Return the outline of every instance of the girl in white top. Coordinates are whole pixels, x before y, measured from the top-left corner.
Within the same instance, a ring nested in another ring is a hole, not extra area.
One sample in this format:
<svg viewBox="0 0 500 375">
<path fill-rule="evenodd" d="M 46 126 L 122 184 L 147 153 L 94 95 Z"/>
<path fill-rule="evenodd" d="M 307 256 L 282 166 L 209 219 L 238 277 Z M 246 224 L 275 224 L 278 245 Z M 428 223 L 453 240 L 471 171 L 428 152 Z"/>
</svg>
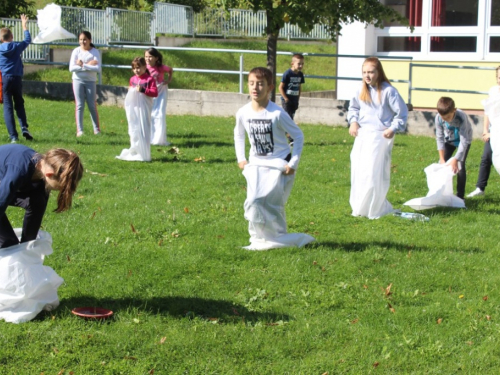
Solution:
<svg viewBox="0 0 500 375">
<path fill-rule="evenodd" d="M 396 89 L 390 83 L 386 76 L 379 60 L 373 56 L 364 61 L 362 69 L 363 83 L 350 102 L 348 114 L 349 134 L 355 138 L 354 144 L 351 154 L 351 188 L 350 201 L 353 216 L 364 216 L 372 219 L 376 219 L 393 211 L 391 204 L 387 201 L 386 197 L 390 184 L 390 174 L 391 156 L 395 133 L 404 131 L 408 113 L 406 105 Z"/>
<path fill-rule="evenodd" d="M 467 195 L 468 198 L 483 195 L 490 175 L 491 167 L 493 163 L 493 154 L 490 142 L 490 134 L 491 124 L 488 115 L 484 114 L 484 119 L 482 139 L 485 144 L 480 164 L 478 179 L 476 184 L 476 188 L 474 191 Z M 496 78 L 497 84 L 489 89 L 489 98 L 498 97 L 500 101 L 500 75 L 499 77 L 500 66 L 496 68 Z"/>
<path fill-rule="evenodd" d="M 70 73 L 72 71 L 73 87 L 76 107 L 75 112 L 77 130 L 76 134 L 78 138 L 83 135 L 83 113 L 86 102 L 90 112 L 93 125 L 94 134 L 100 134 L 100 128 L 96 102 L 96 87 L 97 75 L 101 69 L 101 61 L 99 52 L 91 42 L 91 34 L 87 31 L 82 31 L 79 36 L 79 41 L 80 47 L 75 48 L 72 53 L 69 66 Z"/>
</svg>

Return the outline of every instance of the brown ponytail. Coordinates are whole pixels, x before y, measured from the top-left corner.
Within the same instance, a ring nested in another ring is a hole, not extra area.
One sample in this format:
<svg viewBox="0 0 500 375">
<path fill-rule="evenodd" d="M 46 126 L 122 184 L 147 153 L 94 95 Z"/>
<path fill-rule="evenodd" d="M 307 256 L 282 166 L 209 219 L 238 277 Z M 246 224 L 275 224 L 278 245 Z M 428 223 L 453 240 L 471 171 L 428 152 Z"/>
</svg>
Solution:
<svg viewBox="0 0 500 375">
<path fill-rule="evenodd" d="M 57 200 L 57 209 L 54 211 L 58 213 L 70 209 L 72 202 L 72 198 L 76 190 L 77 186 L 83 175 L 83 166 L 78 155 L 74 152 L 69 150 L 58 148 L 49 150 L 45 155 L 41 156 L 45 163 L 54 169 L 54 178 L 59 182 L 60 188 Z"/>
</svg>

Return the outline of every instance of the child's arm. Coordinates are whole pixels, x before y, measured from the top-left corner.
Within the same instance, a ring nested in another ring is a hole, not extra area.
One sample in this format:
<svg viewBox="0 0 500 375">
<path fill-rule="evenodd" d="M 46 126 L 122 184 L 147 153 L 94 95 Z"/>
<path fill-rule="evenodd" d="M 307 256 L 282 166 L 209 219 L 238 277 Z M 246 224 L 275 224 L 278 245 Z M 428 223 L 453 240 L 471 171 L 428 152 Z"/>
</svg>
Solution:
<svg viewBox="0 0 500 375">
<path fill-rule="evenodd" d="M 389 106 L 393 112 L 394 116 L 391 122 L 390 128 L 384 131 L 384 138 L 392 138 L 396 132 L 404 132 L 406 125 L 408 114 L 408 110 L 406 104 L 396 89 L 390 86 L 387 97 L 387 101 Z"/>
<path fill-rule="evenodd" d="M 304 140 L 303 132 L 295 123 L 286 112 L 281 112 L 280 119 L 279 118 L 280 124 L 283 128 L 290 136 L 294 141 L 292 151 L 292 155 L 291 159 L 286 167 L 284 174 L 287 175 L 294 173 L 298 166 L 303 148 Z"/>
<path fill-rule="evenodd" d="M 93 59 L 92 60 L 88 62 L 83 64 L 82 69 L 90 71 L 99 72 L 101 69 L 100 54 L 98 50 L 94 48 L 90 52 L 93 57 Z"/>
<path fill-rule="evenodd" d="M 467 149 L 470 145 L 472 141 L 472 127 L 469 121 L 468 116 L 463 112 L 457 109 L 456 116 L 461 116 L 462 123 L 459 129 L 459 135 L 460 139 L 458 147 L 456 153 L 454 157 L 457 161 L 464 162 L 466 157 L 465 153 Z"/>
<path fill-rule="evenodd" d="M 349 130 L 349 134 L 354 137 L 358 136 L 358 131 L 360 127 L 358 122 L 360 109 L 360 104 L 359 99 L 357 94 L 356 96 L 351 99 L 349 105 L 348 113 L 347 118 L 349 125 L 350 123 Z"/>
<path fill-rule="evenodd" d="M 156 84 L 153 78 L 149 77 L 146 81 L 145 85 L 138 85 L 138 91 L 145 94 L 147 96 L 152 97 L 156 97 L 158 96 L 158 92 Z"/>
<path fill-rule="evenodd" d="M 484 122 L 483 129 L 482 140 L 485 142 L 489 141 L 490 137 L 489 125 L 490 125 L 489 117 L 485 114 L 484 117 Z"/>
<path fill-rule="evenodd" d="M 164 78 L 164 84 L 167 85 L 171 82 L 173 73 L 173 69 L 172 68 L 165 65 L 164 66 L 164 71 L 168 74 L 168 78 L 165 80 Z"/>
<path fill-rule="evenodd" d="M 279 89 L 279 91 L 281 95 L 285 102 L 289 102 L 287 101 L 289 100 L 285 92 L 285 86 L 284 82 L 280 82 Z"/>
<path fill-rule="evenodd" d="M 242 122 L 241 117 L 239 111 L 236 115 L 236 122 L 234 130 L 234 137 L 235 149 L 237 160 L 238 165 L 240 169 L 243 169 L 246 164 L 248 164 L 245 155 L 245 129 Z"/>
<path fill-rule="evenodd" d="M 81 71 L 83 67 L 78 64 L 77 63 L 79 51 L 79 48 L 75 48 L 77 49 L 74 49 L 71 55 L 69 65 L 69 71 L 72 72 Z"/>
<path fill-rule="evenodd" d="M 439 156 L 439 162 L 440 164 L 444 164 L 446 162 L 444 158 L 444 149 L 445 145 L 444 138 L 444 127 L 442 123 L 443 120 L 441 118 L 439 114 L 436 114 L 434 122 L 435 122 L 436 132 L 436 136 L 437 148 Z"/>
</svg>

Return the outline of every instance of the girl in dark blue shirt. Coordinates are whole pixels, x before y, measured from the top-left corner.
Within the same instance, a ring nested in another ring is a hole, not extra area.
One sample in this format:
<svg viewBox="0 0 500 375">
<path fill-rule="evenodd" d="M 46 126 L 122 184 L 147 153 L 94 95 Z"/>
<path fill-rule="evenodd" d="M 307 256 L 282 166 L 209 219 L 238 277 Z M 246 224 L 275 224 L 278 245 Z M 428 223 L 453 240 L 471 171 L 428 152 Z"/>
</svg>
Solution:
<svg viewBox="0 0 500 375">
<path fill-rule="evenodd" d="M 70 208 L 75 191 L 83 173 L 83 167 L 77 154 L 71 151 L 63 149 L 53 149 L 44 154 L 40 154 L 25 146 L 17 144 L 0 145 L 0 248 L 4 248 L 35 239 L 40 228 L 43 216 L 45 212 L 51 190 L 59 190 L 56 212 L 61 212 Z M 23 223 L 23 228 L 21 240 L 18 239 L 6 215 L 7 206 L 21 207 L 26 210 Z"/>
</svg>

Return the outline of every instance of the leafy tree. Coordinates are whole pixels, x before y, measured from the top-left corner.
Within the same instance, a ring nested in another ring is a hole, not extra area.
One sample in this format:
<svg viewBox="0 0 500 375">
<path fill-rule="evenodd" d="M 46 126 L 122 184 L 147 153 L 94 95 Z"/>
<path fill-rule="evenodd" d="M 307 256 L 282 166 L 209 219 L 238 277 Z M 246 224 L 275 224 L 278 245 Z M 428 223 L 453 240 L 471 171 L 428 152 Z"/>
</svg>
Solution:
<svg viewBox="0 0 500 375">
<path fill-rule="evenodd" d="M 63 6 L 78 7 L 94 9 L 104 9 L 110 7 L 110 8 L 129 9 L 139 10 L 140 6 L 139 0 L 55 0 L 55 3 Z"/>
<path fill-rule="evenodd" d="M 279 31 L 288 22 L 298 25 L 303 32 L 310 32 L 316 24 L 322 24 L 326 26 L 332 40 L 335 40 L 340 33 L 342 25 L 358 21 L 373 24 L 377 27 L 383 27 L 383 21 L 397 21 L 408 26 L 408 20 L 391 8 L 381 4 L 379 0 L 205 0 L 210 7 L 221 7 L 227 10 L 236 7 L 248 7 L 256 12 L 263 9 L 266 13 L 267 23 L 266 31 L 267 37 L 267 66 L 273 73 L 274 81 L 276 76 L 276 56 Z M 276 99 L 273 92 L 272 100 Z"/>
<path fill-rule="evenodd" d="M 25 14 L 31 18 L 35 16 L 34 7 L 34 2 L 29 0 L 15 0 L 17 1 L 9 0 L 0 0 L 0 17 L 5 18 L 19 18 L 21 14 Z"/>
</svg>

